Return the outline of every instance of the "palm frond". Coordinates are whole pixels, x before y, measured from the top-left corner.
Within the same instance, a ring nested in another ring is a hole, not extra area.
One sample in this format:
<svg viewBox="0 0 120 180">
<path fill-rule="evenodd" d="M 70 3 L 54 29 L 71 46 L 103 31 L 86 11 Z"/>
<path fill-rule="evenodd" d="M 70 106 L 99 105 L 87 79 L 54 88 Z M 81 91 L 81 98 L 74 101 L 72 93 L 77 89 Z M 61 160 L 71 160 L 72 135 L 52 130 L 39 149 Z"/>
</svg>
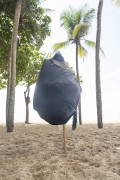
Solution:
<svg viewBox="0 0 120 180">
<path fill-rule="evenodd" d="M 112 1 L 116 6 L 120 7 L 120 0 L 112 0 Z"/>
<path fill-rule="evenodd" d="M 65 48 L 69 45 L 70 41 L 69 40 L 67 41 L 62 42 L 58 43 L 55 43 L 53 46 L 53 51 L 59 50 L 60 49 Z"/>
<path fill-rule="evenodd" d="M 82 37 L 88 33 L 88 31 L 89 27 L 85 24 L 78 24 L 74 27 L 73 34 L 73 38 L 75 38 L 79 33 L 81 38 Z"/>
<path fill-rule="evenodd" d="M 94 10 L 93 8 L 89 10 L 84 13 L 83 19 L 83 23 L 87 24 L 87 25 L 91 26 L 92 21 L 95 16 L 95 8 Z"/>
<path fill-rule="evenodd" d="M 67 34 L 71 35 L 72 34 L 72 30 L 74 29 L 75 24 L 75 20 L 71 11 L 71 9 L 68 9 L 68 10 L 62 13 L 60 17 L 61 23 L 61 27 L 63 27 L 67 32 Z"/>
<path fill-rule="evenodd" d="M 79 45 L 78 48 L 78 55 L 82 58 L 83 57 L 84 58 L 87 54 L 87 50 L 81 45 Z"/>
<path fill-rule="evenodd" d="M 92 41 L 88 40 L 84 40 L 84 45 L 85 43 L 88 47 L 95 48 L 96 47 L 96 43 Z M 100 48 L 100 50 L 101 54 L 105 56 L 105 54 L 102 48 Z"/>
<path fill-rule="evenodd" d="M 81 9 L 76 10 L 74 14 L 74 17 L 76 21 L 76 24 L 79 24 L 81 21 L 83 12 L 83 8 L 79 8 Z"/>
<path fill-rule="evenodd" d="M 95 48 L 96 44 L 95 42 L 88 40 L 85 39 L 84 41 L 84 45 L 85 43 L 88 47 Z"/>
</svg>

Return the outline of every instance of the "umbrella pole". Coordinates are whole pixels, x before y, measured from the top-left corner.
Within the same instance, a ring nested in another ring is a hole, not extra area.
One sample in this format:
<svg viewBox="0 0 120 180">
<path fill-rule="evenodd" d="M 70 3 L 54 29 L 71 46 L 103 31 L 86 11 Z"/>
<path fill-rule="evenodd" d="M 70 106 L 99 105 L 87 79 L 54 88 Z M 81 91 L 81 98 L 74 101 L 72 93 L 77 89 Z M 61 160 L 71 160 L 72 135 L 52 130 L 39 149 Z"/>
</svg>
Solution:
<svg viewBox="0 0 120 180">
<path fill-rule="evenodd" d="M 66 154 L 67 151 L 66 146 L 66 127 L 64 123 L 63 126 L 63 136 L 64 148 L 64 153 Z"/>
</svg>

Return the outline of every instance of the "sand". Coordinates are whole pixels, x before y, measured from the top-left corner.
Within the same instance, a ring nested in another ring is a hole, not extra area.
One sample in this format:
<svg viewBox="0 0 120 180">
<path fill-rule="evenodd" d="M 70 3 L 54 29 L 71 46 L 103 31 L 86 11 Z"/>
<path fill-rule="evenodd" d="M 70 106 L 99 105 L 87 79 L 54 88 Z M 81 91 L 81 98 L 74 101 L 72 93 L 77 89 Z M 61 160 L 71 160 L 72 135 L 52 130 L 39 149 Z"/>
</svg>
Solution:
<svg viewBox="0 0 120 180">
<path fill-rule="evenodd" d="M 41 125 L 33 125 L 15 124 L 14 133 L 7 133 L 5 126 L 0 126 L 0 180 L 120 180 L 120 124 L 106 124 L 103 129 L 98 129 L 96 125 L 84 125 L 80 126 L 78 125 L 76 130 L 72 132 L 71 125 L 66 125 L 67 151 L 67 155 L 64 154 L 63 143 L 63 126 Z"/>
</svg>

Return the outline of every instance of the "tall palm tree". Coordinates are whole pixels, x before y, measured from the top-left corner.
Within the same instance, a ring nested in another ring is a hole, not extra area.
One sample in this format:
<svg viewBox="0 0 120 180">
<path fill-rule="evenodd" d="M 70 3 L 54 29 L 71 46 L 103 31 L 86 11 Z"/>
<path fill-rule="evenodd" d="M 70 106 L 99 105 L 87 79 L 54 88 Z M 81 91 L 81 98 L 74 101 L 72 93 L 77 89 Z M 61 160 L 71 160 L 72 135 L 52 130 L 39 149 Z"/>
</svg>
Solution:
<svg viewBox="0 0 120 180">
<path fill-rule="evenodd" d="M 8 115 L 6 121 L 7 132 L 12 132 L 14 127 L 14 113 L 15 97 L 15 92 L 16 76 L 16 55 L 17 43 L 17 39 L 19 23 L 20 16 L 22 3 L 22 0 L 17 0 L 16 5 L 14 20 L 13 32 L 12 34 L 11 47 L 11 51 L 9 60 L 10 62 L 9 61 L 10 68 L 8 80 L 9 80 L 8 90 L 7 95 L 8 95 L 7 100 L 7 107 Z"/>
<path fill-rule="evenodd" d="M 75 44 L 76 48 L 76 73 L 78 80 L 79 78 L 79 71 L 78 60 L 78 56 L 82 58 L 84 58 L 87 54 L 86 46 L 87 47 L 95 47 L 95 43 L 85 38 L 88 34 L 89 30 L 91 26 L 92 21 L 95 15 L 95 9 L 91 8 L 91 9 L 88 8 L 86 3 L 86 5 L 85 5 L 77 10 L 70 7 L 69 9 L 63 12 L 60 18 L 61 22 L 61 26 L 66 30 L 68 38 L 67 41 L 66 41 L 59 43 L 54 44 L 54 46 L 53 46 L 55 50 L 60 49 L 67 46 L 71 44 Z M 82 124 L 81 111 L 81 99 L 80 97 L 79 108 L 79 124 Z"/>
<path fill-rule="evenodd" d="M 97 26 L 96 41 L 96 51 L 95 55 L 96 73 L 95 78 L 96 76 L 96 95 L 97 111 L 97 116 L 98 124 L 98 128 L 103 128 L 102 115 L 102 104 L 101 91 L 101 87 L 100 72 L 100 60 L 99 53 L 100 45 L 101 29 L 101 20 L 102 10 L 103 4 L 103 0 L 99 0 L 97 15 Z M 112 2 L 116 4 L 118 6 L 120 6 L 120 0 L 112 0 Z"/>
<path fill-rule="evenodd" d="M 103 0 L 99 0 L 97 15 L 97 26 L 96 41 L 96 45 L 95 58 L 95 62 L 96 68 L 95 66 L 96 73 L 95 71 L 96 75 L 95 73 L 96 81 L 96 98 L 97 110 L 97 114 L 98 128 L 103 128 L 102 115 L 102 105 L 101 90 L 100 72 L 100 59 L 99 54 L 100 44 L 101 28 L 101 17 L 103 4 Z"/>
</svg>

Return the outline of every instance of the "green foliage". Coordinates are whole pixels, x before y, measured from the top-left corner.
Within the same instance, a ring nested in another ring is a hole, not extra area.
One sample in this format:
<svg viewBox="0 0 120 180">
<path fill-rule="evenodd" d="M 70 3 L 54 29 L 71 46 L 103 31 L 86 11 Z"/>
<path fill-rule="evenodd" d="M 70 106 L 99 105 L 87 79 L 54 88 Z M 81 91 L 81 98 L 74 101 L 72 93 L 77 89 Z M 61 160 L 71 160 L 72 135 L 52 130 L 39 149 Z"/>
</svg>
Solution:
<svg viewBox="0 0 120 180">
<path fill-rule="evenodd" d="M 29 86 L 33 84 L 37 81 L 39 72 L 40 72 L 41 67 L 44 60 L 45 59 L 49 58 L 50 56 L 49 54 L 43 53 L 38 52 L 38 51 L 31 47 L 31 50 L 29 52 L 31 55 L 30 60 L 25 67 L 26 67 L 25 71 L 21 77 L 19 72 L 19 78 L 17 79 L 21 78 L 21 84 L 24 85 Z M 21 63 L 21 67 L 23 66 Z M 22 68 L 21 69 L 22 71 Z"/>
<path fill-rule="evenodd" d="M 54 51 L 56 51 L 58 49 L 62 49 L 60 48 L 67 47 L 69 45 L 70 41 L 68 41 L 70 40 L 66 41 L 54 44 L 53 47 Z"/>
<path fill-rule="evenodd" d="M 88 32 L 89 27 L 90 29 L 91 23 L 95 15 L 95 11 L 92 7 L 92 9 L 88 9 L 87 5 L 83 5 L 85 6 L 79 8 L 78 10 L 74 9 L 71 7 L 67 10 L 63 12 L 60 19 L 61 21 L 61 25 L 67 32 L 69 40 L 70 38 L 75 40 L 74 41 L 74 42 L 79 41 L 80 38 L 86 36 L 86 35 Z"/>
<path fill-rule="evenodd" d="M 73 35 L 72 35 L 74 39 L 77 38 L 77 37 L 79 33 L 81 37 L 84 37 L 86 32 L 86 36 L 87 34 L 89 29 L 88 25 L 84 24 L 78 24 L 74 27 L 73 31 Z"/>
<path fill-rule="evenodd" d="M 68 36 L 68 40 L 64 42 L 60 43 L 58 43 L 54 44 L 53 48 L 56 50 L 61 48 L 66 47 L 70 44 L 74 44 L 78 45 L 78 54 L 79 56 L 84 58 L 87 54 L 86 46 L 87 47 L 93 47 L 94 42 L 86 40 L 90 43 L 85 43 L 85 38 L 88 33 L 92 23 L 92 21 L 95 15 L 95 9 L 91 8 L 92 9 L 88 9 L 88 7 L 86 3 L 84 6 L 78 9 L 77 10 L 70 7 L 70 8 L 62 13 L 61 16 L 60 21 L 61 19 L 61 25 L 66 31 Z"/>
<path fill-rule="evenodd" d="M 5 88 L 7 84 L 7 70 L 8 60 L 8 56 L 10 44 L 11 39 L 12 29 L 13 24 L 10 18 L 3 13 L 0 13 L 0 89 Z"/>
<path fill-rule="evenodd" d="M 91 48 L 95 48 L 96 47 L 96 43 L 92 41 L 85 39 L 84 44 Z M 105 54 L 102 48 L 100 48 L 100 52 L 104 57 L 105 55 Z"/>
<path fill-rule="evenodd" d="M 87 51 L 81 44 L 78 49 L 78 54 L 82 59 L 82 57 L 86 57 L 87 55 Z"/>
<path fill-rule="evenodd" d="M 113 3 L 119 7 L 120 7 L 120 0 L 112 0 Z"/>
<path fill-rule="evenodd" d="M 39 50 L 43 43 L 46 37 L 50 35 L 50 32 L 49 25 L 51 21 L 50 17 L 47 15 L 49 11 L 40 7 L 40 1 L 38 0 L 23 0 L 22 9 L 19 26 L 17 53 L 17 65 L 16 63 L 17 69 L 16 78 L 17 84 L 25 78 L 26 70 L 28 70 L 29 65 L 31 60 L 32 62 L 33 63 L 39 63 L 34 61 L 41 61 Z M 0 1 L 0 81 L 0 88 L 6 87 L 7 79 L 8 60 L 8 56 L 10 49 L 11 38 L 12 34 L 13 24 L 14 15 L 16 3 L 16 0 L 3 0 L 5 1 Z"/>
</svg>

